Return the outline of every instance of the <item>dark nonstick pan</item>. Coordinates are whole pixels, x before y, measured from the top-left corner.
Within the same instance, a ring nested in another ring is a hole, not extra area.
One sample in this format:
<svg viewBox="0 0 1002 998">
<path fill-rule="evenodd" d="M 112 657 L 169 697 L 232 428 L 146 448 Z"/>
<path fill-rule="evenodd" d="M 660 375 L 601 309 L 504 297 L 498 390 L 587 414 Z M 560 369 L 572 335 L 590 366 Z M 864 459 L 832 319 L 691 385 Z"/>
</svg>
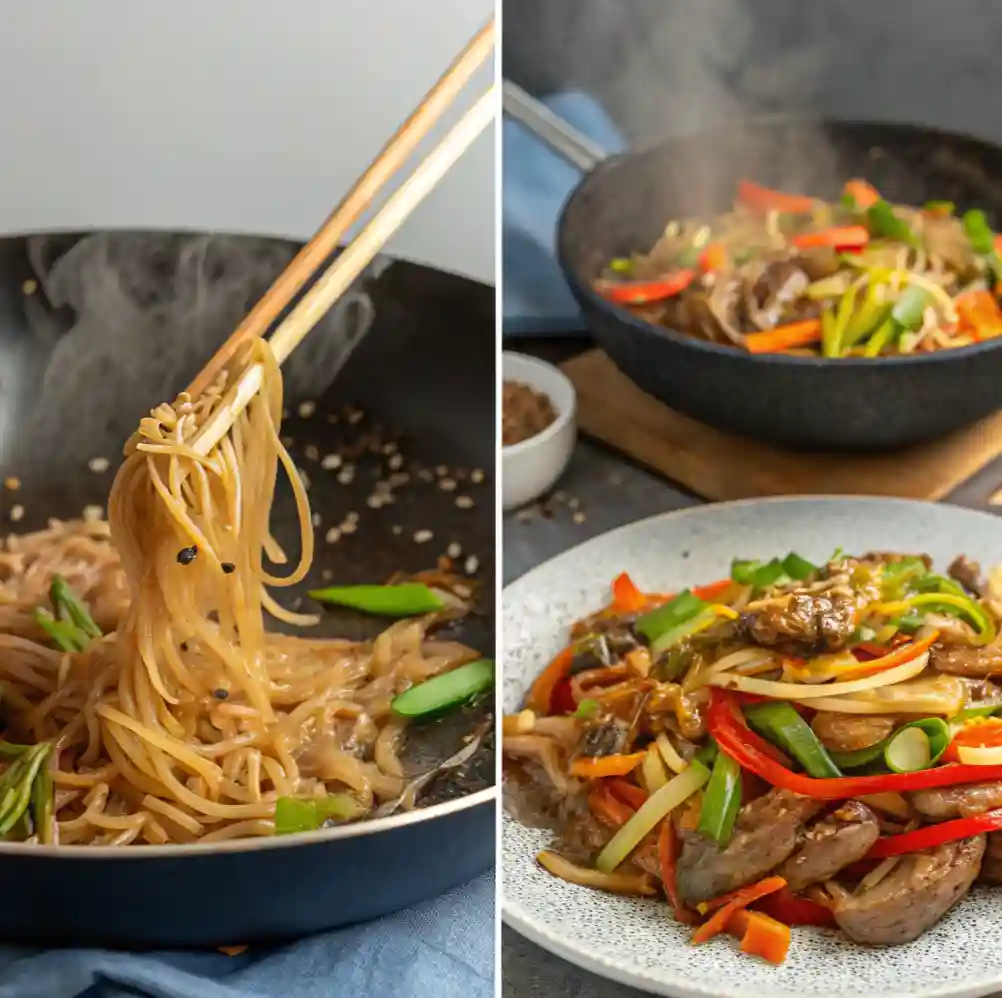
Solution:
<svg viewBox="0 0 1002 998">
<path fill-rule="evenodd" d="M 398 261 L 367 283 L 377 320 L 333 383 L 315 368 L 324 349 L 286 375 L 289 418 L 283 427 L 298 465 L 307 473 L 319 539 L 310 586 L 326 580 L 383 581 L 394 572 L 430 568 L 451 543 L 462 545 L 461 563 L 479 588 L 478 610 L 455 630 L 455 638 L 494 655 L 494 288 Z M 0 907 L 0 936 L 35 942 L 166 947 L 232 944 L 292 937 L 379 916 L 455 886 L 492 867 L 495 844 L 493 705 L 481 704 L 414 733 L 402 755 L 416 772 L 455 753 L 473 731 L 486 732 L 472 760 L 430 781 L 418 810 L 304 836 L 173 847 L 33 847 L 0 843 L 0 892 L 11 902 Z M 78 237 L 0 240 L 0 479 L 17 474 L 21 489 L 0 493 L 0 533 L 23 532 L 106 500 L 115 468 L 98 475 L 87 464 L 93 456 L 113 457 L 143 411 L 159 399 L 143 397 L 164 379 L 178 391 L 296 251 L 292 243 L 237 237 L 172 236 L 154 239 L 136 235 L 103 246 L 59 287 L 35 283 L 38 268 L 56 273 L 68 253 L 90 252 Z M 95 350 L 82 340 L 63 375 L 58 412 L 38 413 L 38 399 L 52 400 L 52 372 L 69 331 L 88 308 Z M 361 638 L 381 628 L 349 612 L 324 617 L 323 633 Z M 391 505 L 372 510 L 366 499 L 391 468 L 411 475 Z M 291 501 L 280 493 L 272 526 L 295 549 Z M 184 313 L 174 307 L 194 287 L 196 329 L 176 323 Z M 327 544 L 326 531 L 357 511 L 356 531 Z M 121 351 L 131 351 L 137 385 L 121 377 Z M 324 470 L 320 461 L 332 452 L 344 455 L 341 469 Z M 358 302 L 341 318 L 342 328 L 365 317 Z M 339 329 L 319 327 L 310 336 L 338 337 Z M 421 530 L 435 535 L 423 544 L 414 540 Z M 131 327 L 133 305 L 145 318 Z M 441 486 L 447 477 L 458 483 L 452 492 Z M 139 271 L 131 264 L 151 252 Z"/>
<path fill-rule="evenodd" d="M 1002 223 L 1002 149 L 984 141 L 934 129 L 904 124 L 778 119 L 739 123 L 598 161 L 592 148 L 575 145 L 573 132 L 552 121 L 537 121 L 538 105 L 506 84 L 505 107 L 586 172 L 561 211 L 557 240 L 560 265 L 596 339 L 619 368 L 646 392 L 695 419 L 726 431 L 790 446 L 850 450 L 889 448 L 927 440 L 972 424 L 1002 407 L 1002 339 L 923 356 L 832 360 L 743 353 L 647 323 L 594 294 L 592 283 L 609 259 L 651 247 L 671 218 L 717 213 L 731 205 L 738 180 L 744 177 L 778 188 L 836 199 L 846 178 L 864 175 L 891 200 L 921 204 L 930 199 L 954 200 L 959 209 L 982 208 L 996 226 Z"/>
</svg>

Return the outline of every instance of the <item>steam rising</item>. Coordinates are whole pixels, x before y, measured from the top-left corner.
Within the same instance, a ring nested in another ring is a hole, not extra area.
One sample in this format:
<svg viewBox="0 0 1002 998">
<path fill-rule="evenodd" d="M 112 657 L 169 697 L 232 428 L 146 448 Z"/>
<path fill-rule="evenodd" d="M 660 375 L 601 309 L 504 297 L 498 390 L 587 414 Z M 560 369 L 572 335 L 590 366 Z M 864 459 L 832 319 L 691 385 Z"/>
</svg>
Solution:
<svg viewBox="0 0 1002 998">
<path fill-rule="evenodd" d="M 32 331 L 50 351 L 36 405 L 19 445 L 21 458 L 79 464 L 100 449 L 112 459 L 143 415 L 160 402 L 172 399 L 192 378 L 292 258 L 297 247 L 282 241 L 233 236 L 126 233 L 101 233 L 80 239 L 43 235 L 30 239 L 28 251 L 41 291 L 25 300 Z M 365 289 L 387 264 L 378 260 L 304 341 L 285 365 L 286 395 L 291 400 L 320 396 L 373 322 L 373 306 Z M 44 454 L 31 446 L 32 441 L 44 441 Z"/>
</svg>

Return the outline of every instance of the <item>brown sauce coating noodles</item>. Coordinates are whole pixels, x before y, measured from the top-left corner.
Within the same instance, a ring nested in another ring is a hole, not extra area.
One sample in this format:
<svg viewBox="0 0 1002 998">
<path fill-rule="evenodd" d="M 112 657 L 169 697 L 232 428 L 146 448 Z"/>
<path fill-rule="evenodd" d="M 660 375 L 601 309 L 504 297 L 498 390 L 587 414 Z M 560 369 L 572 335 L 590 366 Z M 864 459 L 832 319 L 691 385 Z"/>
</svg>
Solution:
<svg viewBox="0 0 1002 998">
<path fill-rule="evenodd" d="M 371 643 L 313 639 L 266 632 L 264 612 L 287 622 L 309 624 L 314 620 L 283 610 L 267 591 L 303 580 L 312 559 L 313 534 L 306 492 L 277 432 L 282 410 L 282 377 L 268 348 L 259 341 L 248 358 L 264 367 L 263 387 L 223 443 L 204 458 L 190 444 L 225 398 L 224 383 L 195 401 L 184 396 L 154 411 L 128 446 L 109 501 L 109 520 L 51 521 L 48 529 L 0 542 L 0 688 L 10 740 L 54 740 L 55 817 L 58 842 L 83 844 L 172 843 L 272 834 L 275 800 L 282 795 L 318 795 L 349 789 L 368 809 L 403 795 L 407 785 L 398 752 L 403 727 L 390 710 L 393 696 L 412 684 L 478 657 L 458 643 L 425 641 L 430 618 L 396 622 Z M 34 619 L 56 573 L 85 601 L 104 634 L 81 653 L 54 650 Z M 290 477 L 298 510 L 302 549 L 300 562 L 282 577 L 271 573 L 285 558 L 267 530 L 279 464 Z M 197 546 L 195 558 L 182 565 L 177 552 Z"/>
</svg>

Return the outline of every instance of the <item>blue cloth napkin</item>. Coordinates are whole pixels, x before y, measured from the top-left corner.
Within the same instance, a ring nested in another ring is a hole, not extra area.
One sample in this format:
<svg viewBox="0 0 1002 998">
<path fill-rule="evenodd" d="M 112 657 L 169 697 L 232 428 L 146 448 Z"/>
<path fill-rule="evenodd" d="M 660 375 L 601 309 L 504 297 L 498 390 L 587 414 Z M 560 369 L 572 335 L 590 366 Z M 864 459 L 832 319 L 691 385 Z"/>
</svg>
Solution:
<svg viewBox="0 0 1002 998">
<path fill-rule="evenodd" d="M 578 308 L 566 284 L 556 260 L 555 241 L 556 226 L 560 209 L 580 177 L 577 170 L 516 121 L 506 118 L 503 124 L 502 248 L 503 260 L 503 332 L 509 335 L 574 333 L 584 329 Z M 551 110 L 611 154 L 624 150 L 626 143 L 601 105 L 584 93 L 570 92 L 552 96 L 543 101 Z"/>
<path fill-rule="evenodd" d="M 134 953 L 99 950 L 19 950 L 0 946 L 0 998 L 332 998 L 493 998 L 495 931 L 494 874 L 488 873 L 442 896 L 372 922 L 315 936 L 282 947 L 254 948 L 236 958 L 217 953 Z M 69 896 L 62 903 L 76 903 Z"/>
</svg>

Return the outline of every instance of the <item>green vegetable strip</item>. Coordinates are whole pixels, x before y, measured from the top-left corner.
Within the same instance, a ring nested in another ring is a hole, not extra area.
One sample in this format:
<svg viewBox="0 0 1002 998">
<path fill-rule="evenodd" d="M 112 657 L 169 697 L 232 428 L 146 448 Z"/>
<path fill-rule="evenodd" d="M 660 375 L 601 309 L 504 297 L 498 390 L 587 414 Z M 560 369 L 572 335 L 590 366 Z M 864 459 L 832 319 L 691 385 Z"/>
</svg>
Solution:
<svg viewBox="0 0 1002 998">
<path fill-rule="evenodd" d="M 830 758 L 840 771 L 849 771 L 861 769 L 883 760 L 883 753 L 888 740 L 884 739 L 872 746 L 849 752 L 830 752 Z"/>
<path fill-rule="evenodd" d="M 836 778 L 842 775 L 826 749 L 798 712 L 788 703 L 777 702 L 756 704 L 745 710 L 746 719 L 753 729 L 795 758 L 809 775 L 815 778 Z"/>
<path fill-rule="evenodd" d="M 817 572 L 818 568 L 813 564 L 800 556 L 795 552 L 790 552 L 783 561 L 783 567 L 786 574 L 796 581 L 802 581 L 808 578 Z"/>
<path fill-rule="evenodd" d="M 408 617 L 441 610 L 444 606 L 443 600 L 431 589 L 422 583 L 405 583 L 397 585 L 362 585 L 331 587 L 310 591 L 309 596 L 319 602 L 343 606 L 374 615 L 393 617 Z"/>
<path fill-rule="evenodd" d="M 98 638 L 102 636 L 102 632 L 93 619 L 84 604 L 76 597 L 63 577 L 54 575 L 50 587 L 50 597 L 56 617 L 61 620 L 69 619 L 81 633 L 90 638 Z"/>
<path fill-rule="evenodd" d="M 585 698 L 581 700 L 578 705 L 572 716 L 579 719 L 588 719 L 595 716 L 601 708 L 601 704 L 597 700 Z"/>
<path fill-rule="evenodd" d="M 867 209 L 866 216 L 868 226 L 873 236 L 903 242 L 911 246 L 917 245 L 918 241 L 914 233 L 905 221 L 901 219 L 895 214 L 891 205 L 886 200 L 880 200 Z"/>
<path fill-rule="evenodd" d="M 487 659 L 479 659 L 415 685 L 395 697 L 391 703 L 391 709 L 399 716 L 413 718 L 432 715 L 449 708 L 462 705 L 490 689 L 494 681 L 494 661 Z"/>
<path fill-rule="evenodd" d="M 837 357 L 839 349 L 839 333 L 837 320 L 835 314 L 828 309 L 821 315 L 821 334 L 822 354 L 826 357 Z"/>
<path fill-rule="evenodd" d="M 730 842 L 742 799 L 741 771 L 738 763 L 724 753 L 718 753 L 714 762 L 710 778 L 703 797 L 698 829 L 701 834 L 715 842 L 721 848 L 725 848 Z"/>
<path fill-rule="evenodd" d="M 892 319 L 888 318 L 873 332 L 864 349 L 864 356 L 870 358 L 878 357 L 896 336 L 897 329 Z"/>
<path fill-rule="evenodd" d="M 280 797 L 276 800 L 274 817 L 275 834 L 289 834 L 320 829 L 328 820 L 347 821 L 359 818 L 365 813 L 365 808 L 354 798 L 344 793 L 330 794 L 324 798 L 308 798 Z"/>
<path fill-rule="evenodd" d="M 33 784 L 41 768 L 45 763 L 52 748 L 51 744 L 46 742 L 32 747 L 30 751 L 15 761 L 3 775 L 0 785 L 3 789 L 3 796 L 0 800 L 0 837 L 7 836 L 24 815 L 31 800 Z"/>
<path fill-rule="evenodd" d="M 889 317 L 891 307 L 876 300 L 876 291 L 879 285 L 875 283 L 871 283 L 868 288 L 867 297 L 860 309 L 850 318 L 842 337 L 842 352 L 844 356 L 852 349 L 869 336 Z"/>
<path fill-rule="evenodd" d="M 916 285 L 910 285 L 893 307 L 891 313 L 891 320 L 903 330 L 915 332 L 922 326 L 925 310 L 929 303 L 930 299 L 929 293 L 924 289 Z"/>
<path fill-rule="evenodd" d="M 719 753 L 719 749 L 715 740 L 710 735 L 707 743 L 700 747 L 695 753 L 694 758 L 708 768 L 712 767 Z"/>
<path fill-rule="evenodd" d="M 709 605 L 689 590 L 684 590 L 662 606 L 638 618 L 634 628 L 653 645 L 661 636 L 679 626 L 693 619 Z"/>
<path fill-rule="evenodd" d="M 50 762 L 51 755 L 47 755 L 45 760 L 34 782 L 32 790 L 31 812 L 39 842 L 43 844 L 53 844 L 55 839 L 54 814 L 54 784 Z"/>
<path fill-rule="evenodd" d="M 846 332 L 855 309 L 859 290 L 857 286 L 850 286 L 849 290 L 843 295 L 839 303 L 835 318 L 834 344 L 835 352 L 832 356 L 841 356 L 845 349 Z"/>
<path fill-rule="evenodd" d="M 986 214 L 978 209 L 968 210 L 963 216 L 962 221 L 964 231 L 974 251 L 982 256 L 992 253 L 994 249 L 994 233 L 988 224 Z"/>
</svg>

